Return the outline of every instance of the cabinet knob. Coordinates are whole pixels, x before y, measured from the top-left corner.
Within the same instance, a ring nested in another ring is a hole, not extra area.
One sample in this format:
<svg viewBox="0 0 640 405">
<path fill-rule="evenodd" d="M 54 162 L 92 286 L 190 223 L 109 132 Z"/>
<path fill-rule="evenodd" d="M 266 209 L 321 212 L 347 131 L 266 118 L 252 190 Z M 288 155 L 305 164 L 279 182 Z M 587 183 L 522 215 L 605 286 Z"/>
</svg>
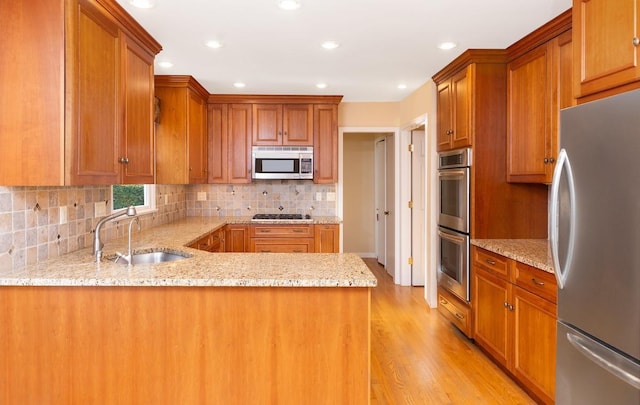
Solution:
<svg viewBox="0 0 640 405">
<path fill-rule="evenodd" d="M 549 159 L 548 158 L 544 158 L 544 162 L 545 164 L 549 163 Z"/>
<path fill-rule="evenodd" d="M 640 38 L 636 37 L 634 37 L 632 41 L 633 45 L 637 47 L 638 46 L 640 45 Z"/>
<path fill-rule="evenodd" d="M 125 157 L 121 157 L 119 160 L 119 162 L 123 164 L 127 164 L 129 163 L 129 159 Z"/>
<path fill-rule="evenodd" d="M 508 302 L 504 302 L 503 305 L 505 308 L 509 308 L 509 306 Z"/>
<path fill-rule="evenodd" d="M 552 157 L 551 156 L 548 160 L 550 164 L 553 164 L 555 161 L 556 160 Z"/>
<path fill-rule="evenodd" d="M 191 167 L 189 167 L 189 171 L 193 171 L 193 168 Z"/>
</svg>

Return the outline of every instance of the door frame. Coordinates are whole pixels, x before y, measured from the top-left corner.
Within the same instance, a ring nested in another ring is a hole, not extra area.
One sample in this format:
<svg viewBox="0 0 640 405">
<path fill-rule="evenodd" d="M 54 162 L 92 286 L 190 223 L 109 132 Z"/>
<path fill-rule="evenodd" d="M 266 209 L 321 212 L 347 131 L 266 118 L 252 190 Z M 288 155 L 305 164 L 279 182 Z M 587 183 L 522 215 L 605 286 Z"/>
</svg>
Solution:
<svg viewBox="0 0 640 405">
<path fill-rule="evenodd" d="M 343 154 L 344 148 L 344 135 L 350 133 L 368 133 L 384 135 L 392 134 L 394 149 L 394 206 L 399 208 L 399 191 L 400 175 L 398 171 L 400 132 L 399 128 L 395 127 L 339 127 L 338 140 L 338 172 L 337 195 L 337 214 L 339 218 L 343 218 L 344 212 L 343 194 L 344 176 L 343 166 L 344 158 Z M 400 262 L 401 258 L 398 251 L 399 247 L 402 246 L 402 242 L 408 240 L 397 233 L 400 219 L 400 213 L 398 209 L 393 209 L 391 214 L 392 226 L 396 232 L 396 236 L 392 255 L 387 254 L 386 261 L 387 271 L 393 275 L 394 283 L 404 285 L 410 285 L 411 280 L 409 275 L 409 284 L 402 284 L 406 282 L 406 275 L 400 274 L 407 271 L 407 268 L 401 269 Z M 344 232 L 340 231 L 340 251 L 343 252 L 343 236 Z M 389 232 L 390 223 L 387 223 L 387 232 Z M 409 257 L 405 256 L 405 264 Z"/>
<path fill-rule="evenodd" d="M 390 269 L 386 266 L 387 258 L 387 222 L 385 213 L 387 209 L 387 136 L 382 136 L 374 138 L 374 194 L 376 214 L 375 235 L 375 253 L 379 264 L 382 264 L 385 268 Z M 379 186 L 384 189 L 381 196 Z M 384 235 L 381 234 L 381 228 L 384 231 Z M 380 200 L 384 200 L 381 207 Z M 379 153 L 382 152 L 382 159 Z M 381 239 L 385 240 L 381 244 Z M 384 148 L 380 151 L 378 148 Z M 383 146 L 380 145 L 384 142 Z M 383 260 L 380 260 L 381 256 Z"/>
</svg>

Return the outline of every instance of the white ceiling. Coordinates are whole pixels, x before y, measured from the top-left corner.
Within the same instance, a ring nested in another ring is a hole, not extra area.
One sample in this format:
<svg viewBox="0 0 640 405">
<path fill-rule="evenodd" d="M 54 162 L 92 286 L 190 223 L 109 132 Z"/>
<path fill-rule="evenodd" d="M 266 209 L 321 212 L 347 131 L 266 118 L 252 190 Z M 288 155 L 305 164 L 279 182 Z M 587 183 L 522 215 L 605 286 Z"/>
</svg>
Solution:
<svg viewBox="0 0 640 405">
<path fill-rule="evenodd" d="M 400 101 L 419 87 L 467 48 L 505 48 L 572 6 L 569 0 L 301 0 L 302 6 L 296 11 L 285 11 L 277 8 L 277 0 L 155 0 L 156 6 L 150 9 L 138 9 L 131 6 L 128 0 L 117 0 L 164 48 L 156 58 L 156 74 L 192 75 L 212 94 L 314 94 L 344 95 L 343 101 Z M 342 45 L 332 52 L 319 47 L 324 40 L 336 40 Z M 459 46 L 451 51 L 441 51 L 436 45 L 443 41 L 455 41 Z M 219 49 L 205 47 L 206 42 L 214 39 L 222 41 L 225 45 Z M 162 61 L 171 61 L 174 66 L 167 69 L 157 65 Z M 238 80 L 247 84 L 243 90 L 232 86 Z M 322 81 L 329 86 L 322 91 L 314 86 Z M 406 90 L 397 89 L 400 83 L 406 84 Z"/>
</svg>

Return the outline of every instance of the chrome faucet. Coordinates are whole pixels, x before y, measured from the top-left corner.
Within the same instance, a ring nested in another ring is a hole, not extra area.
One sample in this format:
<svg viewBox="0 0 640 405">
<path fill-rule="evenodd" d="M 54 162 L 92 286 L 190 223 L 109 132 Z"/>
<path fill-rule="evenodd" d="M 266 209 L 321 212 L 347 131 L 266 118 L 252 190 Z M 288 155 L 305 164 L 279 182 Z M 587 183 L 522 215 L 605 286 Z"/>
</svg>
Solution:
<svg viewBox="0 0 640 405">
<path fill-rule="evenodd" d="M 104 245 L 101 241 L 100 235 L 100 231 L 103 224 L 109 221 L 124 215 L 131 217 L 135 217 L 137 214 L 135 207 L 129 206 L 128 208 L 115 212 L 108 216 L 104 217 L 100 220 L 96 226 L 95 230 L 94 241 L 94 253 L 96 258 L 96 262 L 100 262 L 102 255 L 102 249 Z"/>
<path fill-rule="evenodd" d="M 128 265 L 132 265 L 132 258 L 133 260 L 132 251 L 132 243 L 131 245 L 132 237 L 132 226 L 135 221 L 138 226 L 138 232 L 141 228 L 139 217 L 135 216 L 129 221 L 128 236 L 128 253 L 125 255 L 119 252 L 115 252 L 117 257 L 115 261 L 116 262 L 121 258 L 126 261 Z"/>
</svg>

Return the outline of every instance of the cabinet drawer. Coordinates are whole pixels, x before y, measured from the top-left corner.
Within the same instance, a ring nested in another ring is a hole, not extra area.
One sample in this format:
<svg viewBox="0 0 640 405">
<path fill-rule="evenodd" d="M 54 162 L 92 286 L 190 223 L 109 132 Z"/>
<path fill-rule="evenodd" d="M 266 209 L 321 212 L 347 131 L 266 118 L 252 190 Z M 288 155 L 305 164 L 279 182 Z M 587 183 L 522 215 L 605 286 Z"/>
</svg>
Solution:
<svg viewBox="0 0 640 405">
<path fill-rule="evenodd" d="M 313 225 L 252 225 L 250 228 L 250 237 L 297 237 L 302 238 L 313 237 Z"/>
<path fill-rule="evenodd" d="M 514 261 L 514 266 L 515 284 L 530 292 L 548 300 L 554 303 L 557 303 L 557 283 L 554 275 L 520 262 Z"/>
<path fill-rule="evenodd" d="M 250 243 L 250 251 L 257 253 L 314 253 L 314 242 L 313 238 L 303 238 L 299 239 L 289 238 L 274 239 L 268 238 L 267 239 L 261 238 L 251 238 Z"/>
<path fill-rule="evenodd" d="M 442 289 L 438 289 L 438 311 L 448 320 L 461 330 L 467 337 L 472 338 L 471 327 L 471 311 L 469 307 L 463 304 L 446 291 Z"/>
<path fill-rule="evenodd" d="M 472 250 L 472 263 L 473 265 L 494 273 L 499 277 L 508 280 L 510 275 L 509 262 L 508 258 L 480 248 L 475 247 Z"/>
</svg>

